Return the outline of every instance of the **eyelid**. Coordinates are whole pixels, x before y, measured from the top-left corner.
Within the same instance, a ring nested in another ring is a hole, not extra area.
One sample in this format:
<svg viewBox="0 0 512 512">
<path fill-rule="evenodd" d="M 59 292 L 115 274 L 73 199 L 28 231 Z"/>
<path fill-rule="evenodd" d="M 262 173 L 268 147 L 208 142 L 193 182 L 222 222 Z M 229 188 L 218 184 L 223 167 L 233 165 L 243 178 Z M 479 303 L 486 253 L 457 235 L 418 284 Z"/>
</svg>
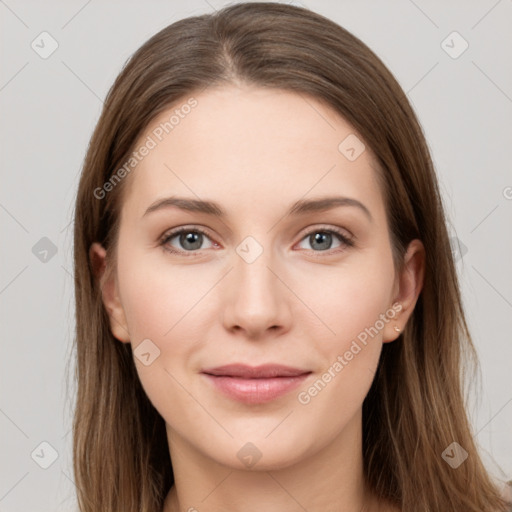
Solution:
<svg viewBox="0 0 512 512">
<path fill-rule="evenodd" d="M 306 236 L 318 231 L 319 232 L 333 232 L 338 234 L 342 236 L 348 240 L 352 240 L 356 238 L 350 231 L 345 228 L 338 226 L 327 224 L 311 224 L 305 228 L 300 232 L 302 237 L 300 241 Z"/>
</svg>

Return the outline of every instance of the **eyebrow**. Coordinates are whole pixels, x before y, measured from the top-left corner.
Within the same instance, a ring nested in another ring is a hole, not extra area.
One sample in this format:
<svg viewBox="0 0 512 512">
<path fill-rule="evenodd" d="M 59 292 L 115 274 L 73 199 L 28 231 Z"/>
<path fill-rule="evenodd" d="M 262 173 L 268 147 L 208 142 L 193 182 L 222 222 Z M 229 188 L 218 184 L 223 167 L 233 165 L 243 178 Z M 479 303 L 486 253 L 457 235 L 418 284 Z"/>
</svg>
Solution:
<svg viewBox="0 0 512 512">
<path fill-rule="evenodd" d="M 349 197 L 334 196 L 308 200 L 300 200 L 296 202 L 291 206 L 286 215 L 302 215 L 307 213 L 322 212 L 338 207 L 346 206 L 355 207 L 363 211 L 370 221 L 374 220 L 369 210 L 364 204 L 357 200 Z M 214 216 L 224 219 L 226 217 L 226 213 L 219 204 L 212 201 L 180 197 L 167 197 L 156 201 L 149 206 L 143 216 L 143 217 L 153 212 L 166 208 L 175 207 L 185 211 L 196 212 Z"/>
</svg>

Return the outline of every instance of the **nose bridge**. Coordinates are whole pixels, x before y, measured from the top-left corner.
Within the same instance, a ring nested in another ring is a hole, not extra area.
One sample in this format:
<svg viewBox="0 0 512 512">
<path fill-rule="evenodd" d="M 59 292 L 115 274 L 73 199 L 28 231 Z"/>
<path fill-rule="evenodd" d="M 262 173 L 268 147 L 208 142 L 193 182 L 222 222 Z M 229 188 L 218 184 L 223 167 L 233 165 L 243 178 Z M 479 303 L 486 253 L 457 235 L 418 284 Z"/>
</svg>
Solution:
<svg viewBox="0 0 512 512">
<path fill-rule="evenodd" d="M 284 292 L 285 287 L 276 276 L 274 251 L 270 245 L 270 237 L 265 237 L 265 241 L 260 242 L 256 237 L 248 236 L 236 248 L 236 253 L 234 257 L 234 267 L 231 277 L 232 283 L 231 290 L 224 309 L 224 319 L 227 328 L 231 329 L 236 326 L 245 330 L 252 335 L 265 331 L 266 329 L 285 326 L 290 318 L 287 302 Z"/>
<path fill-rule="evenodd" d="M 254 242 L 247 241 L 240 244 L 237 249 L 237 257 L 235 265 L 235 272 L 239 285 L 238 292 L 239 298 L 255 300 L 262 299 L 263 294 L 267 300 L 274 297 L 275 289 L 275 275 L 268 269 L 273 267 L 272 249 L 269 247 L 259 249 Z"/>
</svg>

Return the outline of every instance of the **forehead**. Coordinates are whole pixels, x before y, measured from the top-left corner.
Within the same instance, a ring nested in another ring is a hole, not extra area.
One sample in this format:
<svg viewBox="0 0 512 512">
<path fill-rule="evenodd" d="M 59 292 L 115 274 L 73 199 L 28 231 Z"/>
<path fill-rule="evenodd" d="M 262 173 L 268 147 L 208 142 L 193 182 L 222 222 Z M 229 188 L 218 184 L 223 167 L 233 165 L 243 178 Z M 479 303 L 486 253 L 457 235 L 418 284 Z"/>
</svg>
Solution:
<svg viewBox="0 0 512 512">
<path fill-rule="evenodd" d="M 149 147 L 132 172 L 125 206 L 140 216 L 151 202 L 167 195 L 183 195 L 200 198 L 213 198 L 223 204 L 229 213 L 230 203 L 262 210 L 287 205 L 303 197 L 336 193 L 374 204 L 374 208 L 382 208 L 381 194 L 377 182 L 377 170 L 371 153 L 349 123 L 331 109 L 312 97 L 287 91 L 247 86 L 239 87 L 230 85 L 211 89 L 186 97 L 167 109 L 155 118 L 137 141 L 135 148 Z"/>
</svg>

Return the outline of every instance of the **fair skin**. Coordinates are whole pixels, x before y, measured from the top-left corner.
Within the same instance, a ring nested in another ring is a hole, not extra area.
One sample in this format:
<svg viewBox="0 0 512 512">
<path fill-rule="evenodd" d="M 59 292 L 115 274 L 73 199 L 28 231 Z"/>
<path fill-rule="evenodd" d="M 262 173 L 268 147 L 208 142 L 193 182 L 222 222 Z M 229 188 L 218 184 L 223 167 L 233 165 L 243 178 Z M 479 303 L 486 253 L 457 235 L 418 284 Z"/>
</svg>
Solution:
<svg viewBox="0 0 512 512">
<path fill-rule="evenodd" d="M 362 451 L 362 404 L 373 380 L 383 344 L 395 341 L 412 313 L 423 283 L 424 251 L 420 241 L 413 241 L 406 252 L 404 269 L 399 275 L 394 269 L 383 197 L 378 185 L 374 160 L 368 147 L 355 161 L 348 160 L 337 147 L 354 129 L 335 112 L 315 100 L 289 92 L 246 86 L 224 85 L 195 94 L 198 104 L 137 166 L 129 178 L 129 190 L 122 207 L 115 274 L 102 281 L 103 298 L 114 338 L 135 348 L 148 338 L 161 352 L 147 367 L 135 356 L 137 372 L 148 397 L 165 420 L 175 480 L 165 502 L 164 511 L 323 512 L 330 510 L 350 512 L 395 510 L 364 490 Z M 204 368 L 237 362 L 255 366 L 266 363 L 279 363 L 311 371 L 298 388 L 266 403 L 243 403 L 219 392 L 201 372 Z M 151 203 L 172 196 L 214 201 L 225 211 L 225 218 L 168 206 L 144 215 Z M 368 211 L 353 205 L 336 206 L 327 210 L 285 215 L 294 202 L 341 195 L 359 201 Z M 332 371 L 333 364 L 348 351 L 357 336 L 372 325 L 378 329 L 340 371 Z M 167 252 L 158 243 L 174 227 L 203 228 L 208 235 L 173 236 L 164 243 L 179 254 Z M 311 390 L 308 403 L 299 402 L 298 393 L 307 392 L 330 367 L 332 379 L 316 394 Z M 248 442 L 256 447 L 259 458 L 251 468 L 238 453 Z M 236 249 L 248 235 L 260 245 L 241 245 L 255 256 L 258 246 L 263 252 L 250 263 Z M 96 269 L 105 269 L 106 252 L 98 243 L 89 252 Z M 138 141 L 142 143 L 154 128 L 171 116 L 175 105 L 155 119 Z M 401 307 L 390 321 L 376 323 L 391 307 L 398 303 Z M 349 246 L 327 230 L 336 228 L 355 245 Z"/>
</svg>

